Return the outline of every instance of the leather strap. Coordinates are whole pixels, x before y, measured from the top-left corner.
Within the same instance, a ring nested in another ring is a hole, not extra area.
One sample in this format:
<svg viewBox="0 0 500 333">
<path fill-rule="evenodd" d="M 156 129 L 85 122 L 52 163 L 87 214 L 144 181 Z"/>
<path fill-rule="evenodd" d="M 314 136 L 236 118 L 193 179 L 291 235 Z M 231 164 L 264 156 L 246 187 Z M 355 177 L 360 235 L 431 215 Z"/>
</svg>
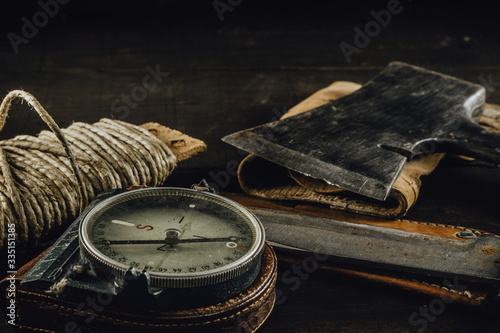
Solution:
<svg viewBox="0 0 500 333">
<path fill-rule="evenodd" d="M 205 332 L 209 331 L 226 332 L 239 332 L 246 333 L 255 332 L 264 322 L 272 311 L 276 299 L 277 261 L 273 248 L 266 244 L 259 275 L 251 286 L 236 297 L 220 303 L 200 308 L 154 312 L 127 311 L 108 306 L 110 299 L 103 295 L 97 295 L 93 298 L 79 300 L 60 298 L 47 293 L 42 290 L 33 290 L 18 284 L 16 296 L 17 318 L 16 322 L 20 331 L 31 331 L 57 333 L 62 332 L 89 332 L 94 333 L 119 331 L 120 333 L 137 332 L 157 332 L 161 331 L 178 332 Z M 29 270 L 44 255 L 42 254 L 18 270 L 17 279 L 22 280 Z M 1 290 L 6 290 L 8 281 L 4 279 L 0 284 Z"/>
</svg>

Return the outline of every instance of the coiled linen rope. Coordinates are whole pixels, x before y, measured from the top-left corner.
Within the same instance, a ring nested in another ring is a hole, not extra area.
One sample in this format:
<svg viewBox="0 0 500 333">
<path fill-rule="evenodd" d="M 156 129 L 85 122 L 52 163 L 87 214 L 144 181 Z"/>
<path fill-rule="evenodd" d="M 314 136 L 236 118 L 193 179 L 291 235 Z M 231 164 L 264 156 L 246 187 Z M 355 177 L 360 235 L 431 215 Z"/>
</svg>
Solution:
<svg viewBox="0 0 500 333">
<path fill-rule="evenodd" d="M 22 246 L 32 245 L 55 229 L 64 226 L 78 216 L 85 206 L 100 192 L 117 188 L 124 188 L 134 185 L 158 186 L 164 182 L 175 166 L 176 158 L 167 145 L 143 128 L 119 120 L 103 119 L 93 125 L 77 122 L 65 129 L 61 130 L 40 103 L 29 93 L 16 89 L 7 95 L 0 106 L 0 132 L 3 128 L 12 102 L 16 98 L 20 98 L 28 103 L 40 116 L 52 131 L 43 131 L 37 136 L 21 135 L 0 142 L 0 250 L 6 242 L 9 226 L 15 225 L 16 242 Z"/>
</svg>

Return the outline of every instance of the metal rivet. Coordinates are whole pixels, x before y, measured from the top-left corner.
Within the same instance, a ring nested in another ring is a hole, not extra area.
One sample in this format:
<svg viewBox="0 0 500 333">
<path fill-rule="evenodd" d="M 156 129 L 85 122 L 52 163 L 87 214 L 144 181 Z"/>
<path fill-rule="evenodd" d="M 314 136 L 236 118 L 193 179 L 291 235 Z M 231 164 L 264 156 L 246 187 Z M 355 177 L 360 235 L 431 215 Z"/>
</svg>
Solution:
<svg viewBox="0 0 500 333">
<path fill-rule="evenodd" d="M 473 239 L 478 237 L 475 233 L 469 230 L 463 230 L 465 231 L 461 231 L 456 234 L 457 237 L 465 239 Z"/>
</svg>

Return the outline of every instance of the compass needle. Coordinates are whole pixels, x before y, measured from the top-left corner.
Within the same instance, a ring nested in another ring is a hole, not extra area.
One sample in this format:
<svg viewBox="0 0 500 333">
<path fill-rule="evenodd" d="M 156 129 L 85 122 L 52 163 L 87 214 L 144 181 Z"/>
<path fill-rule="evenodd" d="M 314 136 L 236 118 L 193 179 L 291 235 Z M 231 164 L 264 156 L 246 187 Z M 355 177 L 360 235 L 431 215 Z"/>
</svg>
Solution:
<svg viewBox="0 0 500 333">
<path fill-rule="evenodd" d="M 127 226 L 131 226 L 132 227 L 136 225 L 133 223 L 123 221 L 119 220 L 111 220 L 111 223 L 116 224 Z"/>
</svg>

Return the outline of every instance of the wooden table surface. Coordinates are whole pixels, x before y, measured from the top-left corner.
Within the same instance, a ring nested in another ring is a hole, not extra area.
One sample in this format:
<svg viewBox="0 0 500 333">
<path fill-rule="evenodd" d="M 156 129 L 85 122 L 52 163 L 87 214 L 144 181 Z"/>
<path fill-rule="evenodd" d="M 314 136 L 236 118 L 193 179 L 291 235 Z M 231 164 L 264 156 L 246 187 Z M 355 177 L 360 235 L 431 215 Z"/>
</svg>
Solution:
<svg viewBox="0 0 500 333">
<path fill-rule="evenodd" d="M 224 135 L 272 120 L 314 92 L 339 79 L 364 83 L 395 59 L 485 85 L 488 93 L 488 102 L 500 104 L 500 39 L 495 10 L 485 1 L 464 4 L 415 1 L 358 1 L 333 5 L 318 1 L 307 2 L 222 0 L 218 1 L 154 1 L 143 3 L 128 1 L 99 3 L 73 0 L 53 7 L 46 20 L 37 13 L 43 10 L 39 3 L 23 1 L 11 3 L 2 10 L 0 24 L 3 34 L 0 43 L 0 92 L 22 88 L 34 94 L 63 128 L 75 121 L 94 122 L 103 117 L 114 117 L 136 124 L 155 121 L 206 141 L 209 151 L 180 164 L 166 185 L 188 186 L 225 168 L 228 162 L 243 158 L 236 150 L 220 141 Z M 267 332 L 499 332 L 499 317 L 449 303 L 439 316 L 429 317 L 425 324 L 412 325 L 410 317 L 422 307 L 426 307 L 432 299 L 397 290 L 342 278 L 323 271 L 317 271 L 302 279 L 298 289 L 293 291 L 279 276 L 278 287 L 286 295 L 260 331 Z M 448 158 L 432 175 L 425 177 L 420 198 L 408 215 L 409 219 L 452 224 L 476 228 L 500 234 L 498 204 L 500 197 L 500 171 L 494 168 L 466 165 Z M 35 134 L 46 127 L 36 114 L 24 105 L 15 104 L 0 137 L 7 138 L 19 134 Z M 364 30 L 367 23 L 374 20 L 372 10 L 377 13 L 389 8 L 394 12 L 387 23 L 362 43 L 355 40 L 356 27 Z M 240 191 L 237 180 L 233 177 L 224 191 Z M 341 42 L 357 48 L 347 58 L 341 48 Z M 152 72 L 157 72 L 150 79 L 148 89 L 142 89 L 144 80 Z M 34 31 L 23 26 L 39 19 Z M 280 263 L 280 274 L 291 268 L 285 263 Z M 139 96 L 139 91 L 146 91 L 146 96 Z M 26 260 L 35 253 L 25 253 Z"/>
</svg>

